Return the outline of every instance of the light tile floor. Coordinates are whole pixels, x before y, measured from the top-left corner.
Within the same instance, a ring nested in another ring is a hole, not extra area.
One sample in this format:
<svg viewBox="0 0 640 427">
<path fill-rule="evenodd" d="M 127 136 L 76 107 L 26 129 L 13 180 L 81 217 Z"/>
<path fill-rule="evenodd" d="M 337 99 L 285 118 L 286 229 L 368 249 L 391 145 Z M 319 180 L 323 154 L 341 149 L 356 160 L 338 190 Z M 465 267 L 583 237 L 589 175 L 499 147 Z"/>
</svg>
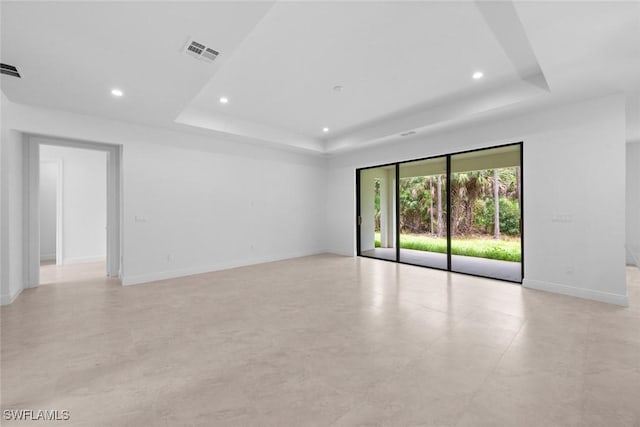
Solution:
<svg viewBox="0 0 640 427">
<path fill-rule="evenodd" d="M 42 261 L 40 267 L 40 285 L 78 282 L 83 283 L 95 282 L 95 278 L 100 282 L 104 281 L 106 274 L 106 261 L 71 264 L 59 266 L 55 264 L 55 261 Z"/>
<path fill-rule="evenodd" d="M 122 288 L 117 281 L 102 279 L 54 284 L 23 292 L 14 305 L 2 307 L 2 409 L 69 409 L 72 420 L 54 425 L 112 426 L 350 426 L 354 425 L 437 426 L 640 426 L 640 272 L 634 268 L 627 269 L 631 305 L 626 308 L 525 289 L 518 285 L 375 260 L 322 255 Z M 31 424 L 3 422 L 5 426 Z"/>
</svg>

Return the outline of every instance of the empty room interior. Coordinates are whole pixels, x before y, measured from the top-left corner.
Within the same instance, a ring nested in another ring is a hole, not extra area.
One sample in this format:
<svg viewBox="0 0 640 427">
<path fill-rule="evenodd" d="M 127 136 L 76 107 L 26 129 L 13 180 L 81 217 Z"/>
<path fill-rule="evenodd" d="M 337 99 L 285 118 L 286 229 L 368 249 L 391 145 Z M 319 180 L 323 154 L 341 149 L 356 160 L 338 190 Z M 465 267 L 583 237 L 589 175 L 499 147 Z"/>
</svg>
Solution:
<svg viewBox="0 0 640 427">
<path fill-rule="evenodd" d="M 1 425 L 154 426 L 640 426 L 640 1 L 202 1 L 196 2 L 0 1 L 0 201 Z"/>
</svg>

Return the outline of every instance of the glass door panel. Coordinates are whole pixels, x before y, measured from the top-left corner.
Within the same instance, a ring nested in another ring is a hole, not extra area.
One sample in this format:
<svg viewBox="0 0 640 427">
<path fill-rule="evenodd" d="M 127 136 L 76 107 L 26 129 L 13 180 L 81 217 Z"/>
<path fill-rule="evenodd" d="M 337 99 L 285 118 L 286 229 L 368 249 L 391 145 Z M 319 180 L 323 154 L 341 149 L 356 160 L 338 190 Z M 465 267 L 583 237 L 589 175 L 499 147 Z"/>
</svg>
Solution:
<svg viewBox="0 0 640 427">
<path fill-rule="evenodd" d="M 521 220 L 520 207 L 521 203 L 520 144 L 452 155 L 450 183 L 451 198 L 450 202 L 451 218 L 451 271 L 518 282 L 522 281 L 521 252 Z"/>
<path fill-rule="evenodd" d="M 396 187 L 396 165 L 378 167 L 359 170 L 359 210 L 358 214 L 359 236 L 359 255 L 397 261 L 395 225 L 396 221 L 395 191 Z"/>
<path fill-rule="evenodd" d="M 400 262 L 443 269 L 447 269 L 447 195 L 446 186 L 447 174 L 446 157 L 435 158 L 399 164 L 399 196 Z"/>
</svg>

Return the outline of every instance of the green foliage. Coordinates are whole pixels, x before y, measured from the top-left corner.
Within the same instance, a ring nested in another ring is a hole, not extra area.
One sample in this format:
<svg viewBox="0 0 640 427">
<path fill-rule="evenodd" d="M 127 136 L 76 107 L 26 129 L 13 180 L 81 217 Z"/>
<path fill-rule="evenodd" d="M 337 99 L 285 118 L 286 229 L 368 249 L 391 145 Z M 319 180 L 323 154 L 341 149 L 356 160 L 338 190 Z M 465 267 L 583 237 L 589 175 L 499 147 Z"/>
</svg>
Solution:
<svg viewBox="0 0 640 427">
<path fill-rule="evenodd" d="M 492 199 L 476 199 L 473 209 L 474 217 L 474 225 L 477 232 L 490 234 L 493 227 L 494 218 L 493 214 L 494 208 Z M 491 208 L 491 211 L 489 211 L 489 204 Z"/>
<path fill-rule="evenodd" d="M 452 254 L 457 255 L 470 256 L 491 259 L 517 262 L 521 262 L 521 245 L 519 241 L 487 240 L 452 240 Z"/>
<path fill-rule="evenodd" d="M 499 180 L 495 182 L 493 169 L 489 169 L 456 173 L 451 174 L 451 235 L 493 234 L 494 224 L 494 188 L 498 185 L 500 229 L 502 235 L 520 236 L 520 214 L 518 202 L 518 172 L 516 167 L 497 169 Z M 438 217 L 446 223 L 446 177 L 442 175 L 442 212 L 438 212 L 437 175 L 401 178 L 399 184 L 400 232 L 411 234 L 430 234 L 435 236 L 438 232 Z M 380 231 L 380 202 L 381 180 L 375 179 L 375 231 Z"/>
<path fill-rule="evenodd" d="M 517 262 L 521 262 L 521 244 L 519 239 L 510 241 L 486 239 L 452 239 L 452 255 L 470 256 L 489 259 Z M 439 238 L 415 235 L 401 234 L 400 239 L 400 247 L 403 249 L 409 249 L 440 253 L 446 253 L 447 246 L 447 242 L 446 238 Z M 379 235 L 376 232 L 376 247 L 380 247 Z"/>
<path fill-rule="evenodd" d="M 399 194 L 400 204 L 401 231 L 418 233 L 431 231 L 431 214 L 430 210 L 436 203 L 434 193 L 432 201 L 432 186 L 435 193 L 435 177 L 430 177 L 420 176 L 418 177 L 404 178 L 400 180 L 400 190 Z"/>
<path fill-rule="evenodd" d="M 411 235 L 400 235 L 400 247 L 404 249 L 409 249 L 433 252 L 442 253 L 447 253 L 447 240 L 444 238 L 429 238 Z"/>
<path fill-rule="evenodd" d="M 499 200 L 499 210 L 500 232 L 510 236 L 520 236 L 520 211 L 517 200 L 512 200 L 502 196 Z M 493 198 L 487 198 L 483 200 L 477 200 L 474 207 L 474 221 L 478 231 L 486 233 L 491 233 L 493 229 L 494 217 L 494 202 Z"/>
<path fill-rule="evenodd" d="M 380 231 L 380 189 L 381 183 L 380 179 L 376 178 L 374 182 L 374 212 L 375 218 L 374 216 L 375 230 Z"/>
<path fill-rule="evenodd" d="M 520 210 L 517 201 L 511 200 L 507 198 L 500 198 L 499 203 L 499 219 L 501 232 L 513 236 L 520 236 Z"/>
</svg>

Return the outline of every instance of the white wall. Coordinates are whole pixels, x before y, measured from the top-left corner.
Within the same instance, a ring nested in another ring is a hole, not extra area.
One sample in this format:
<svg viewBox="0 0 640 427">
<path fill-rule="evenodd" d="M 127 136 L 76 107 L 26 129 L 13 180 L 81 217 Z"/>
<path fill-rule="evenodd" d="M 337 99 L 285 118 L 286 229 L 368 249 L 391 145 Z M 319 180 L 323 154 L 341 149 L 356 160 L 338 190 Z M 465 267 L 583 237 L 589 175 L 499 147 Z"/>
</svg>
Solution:
<svg viewBox="0 0 640 427">
<path fill-rule="evenodd" d="M 129 284 L 225 268 L 324 252 L 326 244 L 324 233 L 326 226 L 326 160 L 320 156 L 284 151 L 211 136 L 165 130 L 58 111 L 31 107 L 5 102 L 2 125 L 23 132 L 67 139 L 119 144 L 123 146 L 123 234 L 122 267 L 123 283 Z"/>
<path fill-rule="evenodd" d="M 2 94 L 2 127 L 0 135 L 0 179 L 0 249 L 1 262 L 0 273 L 0 303 L 5 304 L 12 302 L 23 289 L 23 253 L 22 230 L 23 225 L 22 192 L 22 137 L 21 133 L 12 129 L 4 119 L 7 114 L 6 99 Z"/>
<path fill-rule="evenodd" d="M 626 208 L 626 233 L 627 255 L 627 264 L 640 267 L 640 142 L 635 143 L 628 143 L 626 146 Z"/>
<path fill-rule="evenodd" d="M 342 164 L 338 164 L 331 162 L 332 165 L 329 169 L 327 179 L 327 228 L 326 232 L 327 240 L 327 250 L 332 253 L 348 256 L 354 256 L 356 252 L 355 242 L 356 236 L 355 222 L 356 204 L 355 175 L 356 160 L 352 160 L 353 166 L 344 167 Z"/>
<path fill-rule="evenodd" d="M 128 281 L 137 282 L 175 272 L 191 273 L 306 255 L 323 251 L 325 169 L 308 161 L 301 163 L 282 160 L 271 154 L 262 158 L 240 157 L 213 152 L 183 149 L 179 147 L 158 147 L 148 143 L 125 146 L 124 162 L 125 172 L 125 252 L 127 259 L 125 266 Z M 135 222 L 137 216 L 143 222 Z"/>
<path fill-rule="evenodd" d="M 417 135 L 408 140 L 386 145 L 375 146 L 334 156 L 329 162 L 328 194 L 329 242 L 331 251 L 343 254 L 355 254 L 355 168 L 513 142 L 523 141 L 524 238 L 525 286 L 620 304 L 626 304 L 626 288 L 624 262 L 625 222 L 625 110 L 623 97 L 611 96 L 498 121 L 494 120 L 425 135 Z M 572 222 L 552 222 L 552 215 L 571 214 Z"/>
<path fill-rule="evenodd" d="M 40 260 L 55 260 L 56 252 L 56 236 L 57 206 L 56 202 L 57 194 L 58 162 L 54 161 L 40 161 L 40 207 Z"/>
<path fill-rule="evenodd" d="M 388 162 L 524 140 L 525 286 L 617 303 L 626 302 L 625 267 L 625 172 L 624 99 L 612 96 L 497 121 L 492 121 L 414 137 L 386 146 L 378 146 L 334 156 L 328 163 L 323 158 L 272 149 L 204 135 L 182 133 L 3 102 L 2 155 L 2 231 L 16 230 L 9 242 L 11 259 L 3 252 L 2 275 L 6 276 L 5 266 L 10 265 L 12 274 L 22 270 L 20 232 L 22 228 L 21 185 L 20 132 L 123 145 L 123 282 L 132 283 L 309 254 L 329 251 L 353 256 L 355 249 L 355 168 Z M 551 222 L 554 213 L 572 214 L 572 223 Z M 3 297 L 10 288 L 3 279 Z M 5 222 L 6 211 L 12 212 Z"/>
<path fill-rule="evenodd" d="M 106 152 L 48 145 L 40 145 L 40 161 L 48 160 L 61 161 L 62 167 L 62 191 L 63 195 L 62 210 L 62 234 L 63 264 L 100 261 L 106 259 L 106 190 Z M 41 253 L 43 244 L 44 233 L 50 233 L 49 224 L 45 225 L 41 218 Z M 32 138 L 38 142 L 44 144 L 56 142 L 46 138 Z M 41 196 L 41 212 L 43 199 Z M 41 185 L 42 183 L 42 168 L 41 170 Z M 55 221 L 53 224 L 55 236 Z"/>
</svg>

